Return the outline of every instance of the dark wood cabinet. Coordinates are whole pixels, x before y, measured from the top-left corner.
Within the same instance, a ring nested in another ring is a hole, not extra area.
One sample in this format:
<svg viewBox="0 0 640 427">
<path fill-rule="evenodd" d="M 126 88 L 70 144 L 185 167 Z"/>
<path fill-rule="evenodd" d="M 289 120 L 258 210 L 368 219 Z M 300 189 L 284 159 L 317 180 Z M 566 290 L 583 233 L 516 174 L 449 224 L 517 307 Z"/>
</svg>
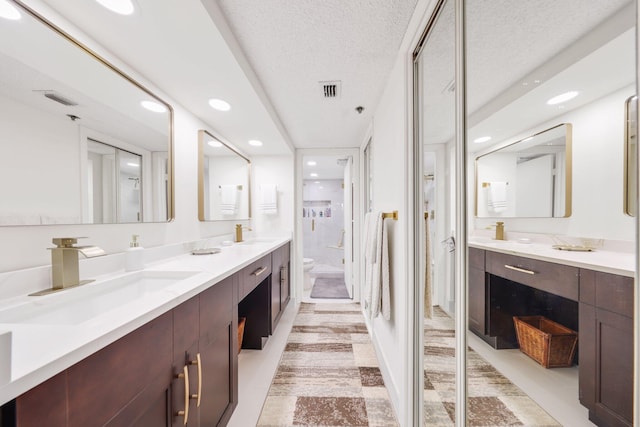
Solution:
<svg viewBox="0 0 640 427">
<path fill-rule="evenodd" d="M 272 252 L 272 270 L 271 293 L 271 332 L 273 333 L 280 318 L 290 298 L 290 281 L 289 277 L 290 257 L 290 249 L 289 242 Z"/>
<path fill-rule="evenodd" d="M 468 326 L 470 330 L 481 336 L 486 335 L 485 309 L 487 305 L 486 300 L 485 258 L 485 251 L 480 249 L 470 247 L 468 252 L 469 266 L 468 301 Z"/>
<path fill-rule="evenodd" d="M 223 426 L 227 424 L 238 402 L 238 315 L 246 316 L 245 340 L 250 348 L 260 348 L 273 330 L 290 298 L 289 269 L 290 248 L 288 243 L 244 268 L 236 274 L 224 279 L 55 376 L 19 396 L 0 409 L 0 425 L 24 427 L 81 427 L 104 426 L 177 427 L 186 425 L 192 427 Z"/>
<path fill-rule="evenodd" d="M 202 385 L 199 412 L 200 425 L 204 427 L 226 425 L 237 405 L 238 399 L 238 367 L 237 362 L 238 336 L 237 332 L 238 324 L 237 299 L 238 274 L 228 278 L 200 294 L 200 310 L 199 325 L 200 333 L 199 344 L 201 359 Z"/>
<path fill-rule="evenodd" d="M 580 368 L 579 372 L 580 378 L 579 390 L 580 402 L 589 409 L 589 418 L 599 426 L 632 426 L 633 383 L 633 278 L 587 270 L 581 270 L 580 287 L 580 334 L 579 338 Z"/>
</svg>

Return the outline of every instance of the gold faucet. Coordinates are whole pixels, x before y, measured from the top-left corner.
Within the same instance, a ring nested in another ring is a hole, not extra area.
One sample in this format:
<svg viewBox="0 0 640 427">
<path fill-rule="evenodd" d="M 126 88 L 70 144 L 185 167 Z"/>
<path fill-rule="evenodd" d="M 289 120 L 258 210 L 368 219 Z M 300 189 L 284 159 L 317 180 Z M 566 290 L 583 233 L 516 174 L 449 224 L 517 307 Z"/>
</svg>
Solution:
<svg viewBox="0 0 640 427">
<path fill-rule="evenodd" d="M 504 222 L 496 222 L 495 227 L 495 232 L 496 230 L 495 236 L 495 240 L 505 240 L 504 237 Z"/>
<path fill-rule="evenodd" d="M 248 231 L 252 231 L 252 229 L 248 227 L 243 227 L 243 225 L 241 224 L 236 224 L 235 227 L 235 241 L 238 242 L 242 242 L 243 240 L 243 234 L 242 232 L 243 228 L 247 230 Z"/>
<path fill-rule="evenodd" d="M 82 254 L 85 258 L 90 258 L 105 255 L 104 250 L 96 246 L 73 246 L 77 241 L 78 238 L 53 238 L 52 241 L 57 247 L 47 249 L 51 250 L 52 260 L 52 288 L 29 295 L 43 295 L 64 289 L 81 285 L 91 282 L 92 280 L 79 281 L 79 261 L 78 254 Z"/>
</svg>

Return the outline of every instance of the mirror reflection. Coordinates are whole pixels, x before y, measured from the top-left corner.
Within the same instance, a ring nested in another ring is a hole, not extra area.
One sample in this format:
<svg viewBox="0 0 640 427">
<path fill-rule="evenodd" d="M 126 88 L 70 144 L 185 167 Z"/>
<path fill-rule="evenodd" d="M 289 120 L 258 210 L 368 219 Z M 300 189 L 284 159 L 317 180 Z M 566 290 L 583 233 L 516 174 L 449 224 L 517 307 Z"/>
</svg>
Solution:
<svg viewBox="0 0 640 427">
<path fill-rule="evenodd" d="M 631 96 L 625 103 L 625 213 L 632 216 L 636 216 L 637 196 L 637 158 L 638 154 L 637 149 L 637 96 Z"/>
<path fill-rule="evenodd" d="M 17 10 L 17 19 L 0 18 L 0 147 L 0 161 L 0 225 L 91 224 L 169 221 L 172 216 L 171 124 L 172 114 L 170 106 L 67 35 L 18 2 L 9 1 Z"/>
<path fill-rule="evenodd" d="M 231 220 L 243 220 L 250 219 L 250 160 L 206 130 L 199 130 L 199 221 Z"/>
<path fill-rule="evenodd" d="M 571 213 L 571 124 L 562 124 L 476 158 L 476 216 L 481 217 L 568 217 Z"/>
</svg>

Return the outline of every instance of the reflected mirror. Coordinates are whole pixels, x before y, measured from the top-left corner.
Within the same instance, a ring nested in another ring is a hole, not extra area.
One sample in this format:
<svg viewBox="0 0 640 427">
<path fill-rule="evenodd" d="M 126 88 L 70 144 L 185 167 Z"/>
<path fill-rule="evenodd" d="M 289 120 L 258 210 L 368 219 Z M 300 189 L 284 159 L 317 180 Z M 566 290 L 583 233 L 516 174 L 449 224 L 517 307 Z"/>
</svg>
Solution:
<svg viewBox="0 0 640 427">
<path fill-rule="evenodd" d="M 147 222 L 166 222 L 173 217 L 172 148 L 172 111 L 170 106 L 93 52 L 19 2 L 7 1 L 13 20 L 0 15 L 0 151 L 0 200 L 0 225 L 89 224 Z"/>
<path fill-rule="evenodd" d="M 632 216 L 636 216 L 637 196 L 637 155 L 637 96 L 632 96 L 625 101 L 625 181 L 624 185 L 625 191 L 625 204 L 624 208 L 625 213 Z"/>
<path fill-rule="evenodd" d="M 569 217 L 571 212 L 571 124 L 561 124 L 476 158 L 475 210 L 478 217 Z"/>
<path fill-rule="evenodd" d="M 199 196 L 199 221 L 230 220 L 245 220 L 251 218 L 250 203 L 250 160 L 206 130 L 200 130 L 198 134 L 199 144 L 198 180 Z"/>
</svg>

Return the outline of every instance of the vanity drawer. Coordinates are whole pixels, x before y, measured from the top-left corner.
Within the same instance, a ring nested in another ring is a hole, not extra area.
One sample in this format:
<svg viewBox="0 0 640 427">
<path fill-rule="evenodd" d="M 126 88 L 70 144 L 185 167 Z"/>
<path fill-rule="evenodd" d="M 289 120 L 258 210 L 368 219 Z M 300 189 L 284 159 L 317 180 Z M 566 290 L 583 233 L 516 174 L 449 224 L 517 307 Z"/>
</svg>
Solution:
<svg viewBox="0 0 640 427">
<path fill-rule="evenodd" d="M 267 277 L 271 274 L 272 267 L 271 264 L 271 254 L 269 254 L 245 267 L 240 273 L 240 287 L 239 285 L 240 292 L 239 299 L 241 300 L 246 296 L 259 284 Z"/>
<path fill-rule="evenodd" d="M 579 269 L 575 267 L 516 256 L 490 251 L 486 251 L 486 270 L 491 274 L 516 282 L 575 301 L 579 299 Z"/>
</svg>

